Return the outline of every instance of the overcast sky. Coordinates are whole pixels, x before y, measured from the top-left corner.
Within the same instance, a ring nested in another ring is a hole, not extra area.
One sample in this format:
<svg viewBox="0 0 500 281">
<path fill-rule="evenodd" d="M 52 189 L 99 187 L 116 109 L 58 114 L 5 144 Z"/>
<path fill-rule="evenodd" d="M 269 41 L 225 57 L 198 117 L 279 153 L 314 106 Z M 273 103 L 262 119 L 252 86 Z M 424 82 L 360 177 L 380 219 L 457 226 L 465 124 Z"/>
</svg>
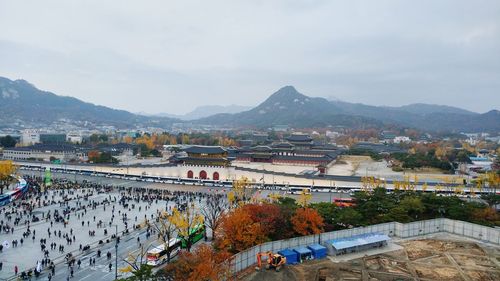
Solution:
<svg viewBox="0 0 500 281">
<path fill-rule="evenodd" d="M 217 104 L 256 105 L 283 85 L 293 85 L 302 93 L 311 96 L 333 97 L 347 101 L 378 105 L 399 105 L 420 102 L 452 105 L 479 112 L 500 108 L 500 1 L 459 0 L 399 1 L 297 1 L 293 0 L 205 1 L 172 1 L 76 0 L 45 1 L 0 0 L 0 75 L 12 79 L 25 79 L 42 89 L 61 95 L 73 96 L 89 102 L 137 112 L 185 113 L 200 105 Z"/>
</svg>

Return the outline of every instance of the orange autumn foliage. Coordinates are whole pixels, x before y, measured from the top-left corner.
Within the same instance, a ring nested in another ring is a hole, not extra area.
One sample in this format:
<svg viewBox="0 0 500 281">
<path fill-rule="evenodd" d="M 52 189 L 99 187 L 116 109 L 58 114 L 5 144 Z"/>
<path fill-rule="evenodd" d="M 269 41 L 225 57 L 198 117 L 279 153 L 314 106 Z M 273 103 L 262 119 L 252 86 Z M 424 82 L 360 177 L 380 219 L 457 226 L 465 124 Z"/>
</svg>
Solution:
<svg viewBox="0 0 500 281">
<path fill-rule="evenodd" d="M 252 220 L 252 221 L 260 223 L 263 231 L 268 237 L 273 238 L 283 229 L 279 229 L 279 225 L 284 219 L 282 215 L 279 207 L 275 204 L 247 204 L 243 206 L 244 212 L 249 214 Z"/>
<path fill-rule="evenodd" d="M 172 275 L 174 280 L 188 281 L 209 280 L 227 280 L 230 275 L 229 266 L 229 259 L 230 255 L 226 252 L 215 252 L 212 247 L 206 244 L 202 244 L 192 253 L 185 251 L 181 252 L 177 261 L 169 264 L 165 270 L 167 275 Z"/>
<path fill-rule="evenodd" d="M 233 211 L 224 215 L 221 219 L 221 224 L 216 233 L 216 244 L 219 249 L 227 250 L 234 253 L 239 252 L 258 244 L 265 242 L 266 237 L 264 229 L 260 223 L 253 220 L 250 214 L 246 210 L 245 208 L 238 208 Z"/>
<path fill-rule="evenodd" d="M 486 208 L 482 209 L 479 209 L 474 211 L 473 213 L 473 217 L 475 220 L 482 221 L 488 221 L 495 222 L 500 221 L 500 217 L 494 208 Z"/>
<path fill-rule="evenodd" d="M 308 235 L 321 233 L 323 229 L 324 223 L 323 219 L 316 210 L 309 208 L 301 208 L 296 211 L 295 216 L 292 216 L 291 221 L 295 232 L 301 235 Z"/>
<path fill-rule="evenodd" d="M 100 156 L 100 152 L 96 150 L 93 150 L 88 152 L 88 157 L 89 161 L 94 161 L 94 162 L 98 160 Z"/>
</svg>

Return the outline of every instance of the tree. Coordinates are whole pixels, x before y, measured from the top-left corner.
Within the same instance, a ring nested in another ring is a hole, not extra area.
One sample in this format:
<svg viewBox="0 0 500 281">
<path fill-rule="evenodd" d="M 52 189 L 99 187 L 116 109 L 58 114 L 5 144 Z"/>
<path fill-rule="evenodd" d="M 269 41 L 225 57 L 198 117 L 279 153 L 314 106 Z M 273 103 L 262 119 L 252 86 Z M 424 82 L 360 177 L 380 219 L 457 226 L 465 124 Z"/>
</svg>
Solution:
<svg viewBox="0 0 500 281">
<path fill-rule="evenodd" d="M 500 204 L 500 195 L 495 194 L 491 193 L 487 193 L 489 194 L 484 194 L 480 197 L 487 202 L 490 207 L 494 206 L 495 205 Z"/>
<path fill-rule="evenodd" d="M 211 229 L 212 233 L 212 239 L 215 232 L 219 226 L 221 221 L 221 217 L 224 213 L 228 207 L 226 200 L 219 196 L 213 197 L 208 197 L 203 208 L 201 209 L 201 213 L 204 217 L 206 226 Z"/>
<path fill-rule="evenodd" d="M 168 265 L 162 273 L 168 280 L 190 281 L 207 280 L 229 280 L 231 275 L 230 270 L 230 262 L 229 255 L 225 252 L 216 252 L 213 248 L 206 244 L 203 244 L 192 253 L 188 252 L 181 252 L 178 259 Z"/>
<path fill-rule="evenodd" d="M 322 232 L 324 224 L 323 218 L 319 215 L 317 211 L 311 208 L 299 208 L 291 219 L 294 231 L 300 235 L 304 235 L 317 234 Z"/>
<path fill-rule="evenodd" d="M 127 144 L 131 144 L 133 142 L 133 138 L 129 136 L 124 136 L 123 138 L 123 142 Z"/>
<path fill-rule="evenodd" d="M 0 161 L 0 194 L 4 194 L 3 193 L 4 188 L 8 186 L 12 179 L 12 175 L 17 171 L 17 166 L 10 160 L 6 160 L 4 161 Z"/>
<path fill-rule="evenodd" d="M 360 213 L 355 209 L 351 207 L 347 207 L 349 208 L 341 208 L 337 209 L 335 214 L 333 224 L 339 228 L 349 228 L 355 226 L 357 226 L 361 224 L 363 220 L 363 217 L 361 213 Z"/>
<path fill-rule="evenodd" d="M 496 224 L 500 221 L 500 217 L 494 208 L 486 207 L 488 208 L 478 209 L 473 211 L 472 216 L 475 221 L 486 222 L 493 222 L 491 223 Z"/>
<path fill-rule="evenodd" d="M 388 219 L 394 221 L 405 223 L 406 223 L 411 221 L 411 217 L 409 216 L 407 211 L 404 207 L 400 206 L 395 206 L 397 207 L 392 208 L 387 215 Z"/>
<path fill-rule="evenodd" d="M 201 224 L 204 224 L 204 219 L 202 215 L 198 214 L 195 209 L 194 204 L 191 204 L 186 207 L 184 211 L 180 211 L 176 208 L 173 209 L 173 214 L 169 218 L 178 231 L 178 235 L 186 238 L 187 244 L 187 250 L 190 251 L 192 245 L 191 241 L 188 237 L 195 227 Z"/>
<path fill-rule="evenodd" d="M 132 281 L 155 281 L 159 279 L 155 275 L 152 270 L 152 266 L 148 265 L 144 263 L 144 257 L 151 246 L 150 244 L 148 247 L 141 246 L 139 250 L 132 252 L 127 255 L 127 258 L 122 260 L 128 265 L 124 268 L 119 269 L 122 272 L 131 272 L 132 276 L 121 280 Z"/>
<path fill-rule="evenodd" d="M 100 153 L 100 152 L 96 150 L 92 150 L 88 152 L 88 157 L 89 161 L 96 163 L 99 161 Z"/>
<path fill-rule="evenodd" d="M 328 202 L 319 202 L 321 203 L 316 203 L 310 204 L 310 207 L 316 210 L 324 220 L 325 222 L 325 228 L 329 225 L 335 224 L 334 223 L 334 221 L 335 213 L 339 207 L 338 208 L 335 204 Z"/>
<path fill-rule="evenodd" d="M 117 280 L 128 281 L 154 281 L 159 280 L 159 279 L 153 271 L 153 266 L 145 264 L 140 264 L 137 269 L 138 270 L 132 270 L 128 268 L 121 270 L 121 272 L 131 272 L 132 276 L 123 279 L 119 279 Z"/>
<path fill-rule="evenodd" d="M 234 194 L 234 202 L 229 202 L 236 206 L 239 202 L 244 202 L 246 199 L 246 194 L 247 190 L 250 186 L 251 183 L 248 178 L 243 176 L 240 179 L 233 181 L 233 186 L 232 191 Z"/>
<path fill-rule="evenodd" d="M 399 207 L 403 209 L 407 214 L 409 216 L 416 219 L 423 213 L 425 209 L 420 198 L 419 198 L 415 196 L 408 196 L 404 198 L 403 198 L 397 208 Z"/>
<path fill-rule="evenodd" d="M 4 137 L 0 137 L 0 146 L 5 147 L 3 148 L 8 148 L 15 147 L 16 143 L 16 141 L 12 136 L 8 135 Z"/>
<path fill-rule="evenodd" d="M 260 224 L 262 230 L 266 236 L 272 240 L 283 239 L 283 234 L 284 234 L 283 230 L 282 222 L 288 220 L 282 216 L 280 206 L 273 204 L 248 204 L 241 207 L 244 211 L 249 214 L 253 222 L 256 222 Z"/>
<path fill-rule="evenodd" d="M 152 150 L 155 147 L 154 142 L 152 138 L 145 134 L 146 135 L 144 135 L 140 137 L 135 140 L 135 143 L 139 145 L 144 144 L 148 150 Z"/>
<path fill-rule="evenodd" d="M 153 223 L 153 227 L 156 231 L 158 234 L 159 240 L 165 245 L 165 249 L 169 249 L 167 251 L 167 262 L 170 262 L 171 256 L 171 249 L 167 246 L 169 246 L 169 242 L 173 237 L 174 239 L 174 234 L 176 227 L 172 222 L 172 220 L 171 215 L 164 211 L 165 212 L 161 212 L 157 219 L 155 223 Z"/>
<path fill-rule="evenodd" d="M 216 244 L 219 249 L 226 250 L 233 253 L 237 253 L 255 245 L 262 243 L 266 240 L 266 237 L 261 224 L 252 220 L 252 218 L 244 208 L 236 208 L 231 212 L 223 215 L 220 226 L 215 234 L 216 236 Z"/>
<path fill-rule="evenodd" d="M 299 196 L 298 204 L 302 207 L 304 208 L 308 206 L 310 199 L 311 201 L 312 196 L 309 192 L 308 194 L 304 189 Z"/>
</svg>

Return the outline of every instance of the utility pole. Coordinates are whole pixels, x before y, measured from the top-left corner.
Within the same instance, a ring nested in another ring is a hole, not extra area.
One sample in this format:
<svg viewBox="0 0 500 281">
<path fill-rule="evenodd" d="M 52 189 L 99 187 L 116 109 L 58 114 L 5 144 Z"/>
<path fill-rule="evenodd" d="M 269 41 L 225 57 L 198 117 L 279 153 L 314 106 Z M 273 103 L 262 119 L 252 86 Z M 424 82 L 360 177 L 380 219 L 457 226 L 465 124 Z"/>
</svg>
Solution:
<svg viewBox="0 0 500 281">
<path fill-rule="evenodd" d="M 117 225 L 115 225 L 115 280 L 119 279 L 118 278 L 118 270 L 117 266 L 118 256 L 118 240 Z"/>
<path fill-rule="evenodd" d="M 330 187 L 329 192 L 330 196 L 329 203 L 332 203 L 332 180 L 330 180 Z"/>
</svg>

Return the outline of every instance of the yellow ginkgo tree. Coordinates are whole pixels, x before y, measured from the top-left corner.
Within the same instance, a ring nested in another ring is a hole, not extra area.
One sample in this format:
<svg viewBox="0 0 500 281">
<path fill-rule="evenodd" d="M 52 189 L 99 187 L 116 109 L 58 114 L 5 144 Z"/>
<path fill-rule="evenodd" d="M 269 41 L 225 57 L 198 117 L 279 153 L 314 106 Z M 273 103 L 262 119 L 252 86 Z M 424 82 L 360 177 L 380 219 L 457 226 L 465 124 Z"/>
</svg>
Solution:
<svg viewBox="0 0 500 281">
<path fill-rule="evenodd" d="M 250 187 L 251 183 L 251 182 L 248 178 L 243 176 L 239 180 L 235 180 L 233 183 L 233 190 L 238 201 L 245 201 L 247 189 Z"/>
<path fill-rule="evenodd" d="M 17 169 L 17 166 L 10 160 L 6 160 L 4 161 L 0 161 L 0 194 L 3 194 L 3 191 L 6 186 L 10 183 L 12 179 L 12 175 L 16 173 Z"/>
<path fill-rule="evenodd" d="M 196 209 L 194 203 L 186 207 L 183 211 L 181 211 L 174 207 L 172 215 L 169 218 L 170 222 L 174 225 L 178 233 L 178 235 L 183 241 L 183 247 L 190 251 L 192 244 L 190 237 L 196 229 L 199 229 L 201 225 L 204 229 L 204 218 Z"/>
<path fill-rule="evenodd" d="M 170 262 L 172 249 L 169 246 L 169 241 L 174 238 L 176 227 L 171 218 L 173 216 L 166 211 L 162 211 L 158 216 L 156 220 L 152 225 L 152 226 L 156 231 L 158 235 L 159 240 L 164 246 L 167 251 L 167 262 Z"/>
<path fill-rule="evenodd" d="M 311 193 L 307 192 L 304 189 L 300 194 L 298 199 L 298 203 L 301 207 L 306 208 L 309 204 L 310 201 L 312 197 Z"/>
</svg>

